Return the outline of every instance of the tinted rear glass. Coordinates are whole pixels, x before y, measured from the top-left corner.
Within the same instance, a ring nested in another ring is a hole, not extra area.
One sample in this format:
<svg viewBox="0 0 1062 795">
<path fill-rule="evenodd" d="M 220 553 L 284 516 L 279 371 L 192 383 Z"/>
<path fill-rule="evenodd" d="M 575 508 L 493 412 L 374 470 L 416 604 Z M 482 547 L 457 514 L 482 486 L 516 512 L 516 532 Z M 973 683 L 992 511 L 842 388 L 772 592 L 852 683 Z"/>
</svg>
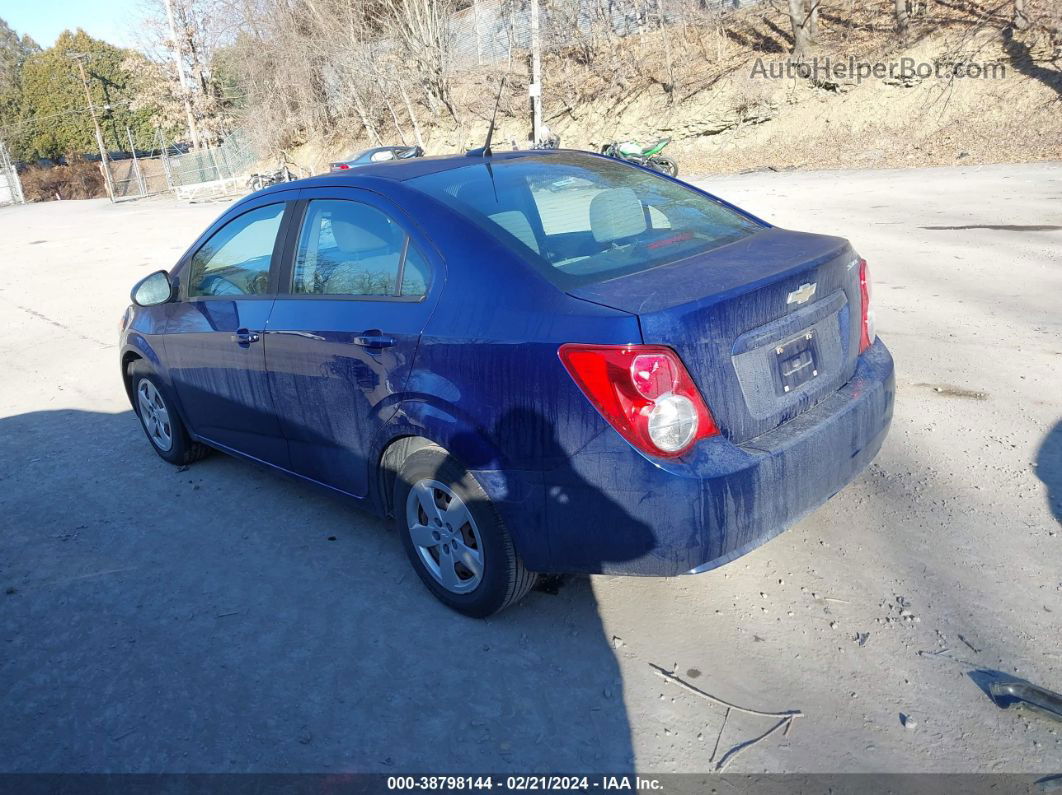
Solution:
<svg viewBox="0 0 1062 795">
<path fill-rule="evenodd" d="M 618 162 L 575 154 L 561 153 L 547 157 L 487 161 L 413 178 L 406 182 L 459 211 L 541 269 L 557 285 L 566 289 L 652 268 L 710 250 L 760 231 L 763 226 L 694 190 L 651 173 Z"/>
</svg>

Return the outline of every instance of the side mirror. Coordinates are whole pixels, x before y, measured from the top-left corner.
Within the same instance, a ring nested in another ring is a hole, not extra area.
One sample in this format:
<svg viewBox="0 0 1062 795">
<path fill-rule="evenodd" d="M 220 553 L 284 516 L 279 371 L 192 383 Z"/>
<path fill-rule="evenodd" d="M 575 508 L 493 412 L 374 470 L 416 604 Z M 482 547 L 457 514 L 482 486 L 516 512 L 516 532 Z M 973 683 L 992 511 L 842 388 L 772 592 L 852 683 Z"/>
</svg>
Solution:
<svg viewBox="0 0 1062 795">
<path fill-rule="evenodd" d="M 136 284 L 131 291 L 131 299 L 137 306 L 148 307 L 168 303 L 173 297 L 173 289 L 168 272 L 160 270 L 149 275 Z"/>
</svg>

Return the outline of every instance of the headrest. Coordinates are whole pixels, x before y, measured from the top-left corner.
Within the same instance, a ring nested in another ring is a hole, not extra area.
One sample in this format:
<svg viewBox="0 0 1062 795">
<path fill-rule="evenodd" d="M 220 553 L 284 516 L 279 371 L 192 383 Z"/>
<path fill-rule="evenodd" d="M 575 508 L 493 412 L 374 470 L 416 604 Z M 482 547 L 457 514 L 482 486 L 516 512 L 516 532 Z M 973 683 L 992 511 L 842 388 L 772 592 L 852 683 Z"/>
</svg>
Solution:
<svg viewBox="0 0 1062 795">
<path fill-rule="evenodd" d="M 331 229 L 337 245 L 346 252 L 356 254 L 377 250 L 388 246 L 393 237 L 390 223 L 383 215 L 373 212 L 364 212 L 359 214 L 357 224 L 333 216 L 331 220 Z"/>
<path fill-rule="evenodd" d="M 489 215 L 490 220 L 519 240 L 535 253 L 540 253 L 538 243 L 531 226 L 525 214 L 516 210 L 510 210 Z"/>
<path fill-rule="evenodd" d="M 590 225 L 594 238 L 598 242 L 610 242 L 639 234 L 647 228 L 643 206 L 634 191 L 628 187 L 603 190 L 592 198 L 589 210 Z"/>
</svg>

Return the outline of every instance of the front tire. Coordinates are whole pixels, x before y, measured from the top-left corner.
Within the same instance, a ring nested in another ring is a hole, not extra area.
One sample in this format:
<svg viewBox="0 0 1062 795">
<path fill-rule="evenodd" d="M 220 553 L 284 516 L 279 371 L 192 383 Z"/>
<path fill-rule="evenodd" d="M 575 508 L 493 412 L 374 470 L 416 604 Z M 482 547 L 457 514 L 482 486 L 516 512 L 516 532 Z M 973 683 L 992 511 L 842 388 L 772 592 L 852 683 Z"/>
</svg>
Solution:
<svg viewBox="0 0 1062 795">
<path fill-rule="evenodd" d="M 132 391 L 134 408 L 149 441 L 156 452 L 164 460 L 175 465 L 186 465 L 202 458 L 210 451 L 208 447 L 192 440 L 159 378 L 148 366 L 139 361 L 129 366 L 128 375 Z"/>
<path fill-rule="evenodd" d="M 455 611 L 476 618 L 488 617 L 517 602 L 531 590 L 538 575 L 526 570 L 501 519 L 486 493 L 472 475 L 441 447 L 432 445 L 416 451 L 406 459 L 396 481 L 394 499 L 397 528 L 410 561 L 425 586 L 442 602 Z"/>
</svg>

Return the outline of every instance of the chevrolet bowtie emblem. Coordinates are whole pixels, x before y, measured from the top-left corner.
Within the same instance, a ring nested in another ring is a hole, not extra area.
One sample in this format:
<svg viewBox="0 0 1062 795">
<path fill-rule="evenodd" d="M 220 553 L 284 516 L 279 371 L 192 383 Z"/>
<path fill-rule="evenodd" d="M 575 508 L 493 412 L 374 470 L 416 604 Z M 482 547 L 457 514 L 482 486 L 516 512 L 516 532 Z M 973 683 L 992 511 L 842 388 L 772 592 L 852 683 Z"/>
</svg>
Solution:
<svg viewBox="0 0 1062 795">
<path fill-rule="evenodd" d="M 817 283 L 805 283 L 787 295 L 786 304 L 802 304 L 806 302 L 815 294 L 817 287 Z"/>
</svg>

